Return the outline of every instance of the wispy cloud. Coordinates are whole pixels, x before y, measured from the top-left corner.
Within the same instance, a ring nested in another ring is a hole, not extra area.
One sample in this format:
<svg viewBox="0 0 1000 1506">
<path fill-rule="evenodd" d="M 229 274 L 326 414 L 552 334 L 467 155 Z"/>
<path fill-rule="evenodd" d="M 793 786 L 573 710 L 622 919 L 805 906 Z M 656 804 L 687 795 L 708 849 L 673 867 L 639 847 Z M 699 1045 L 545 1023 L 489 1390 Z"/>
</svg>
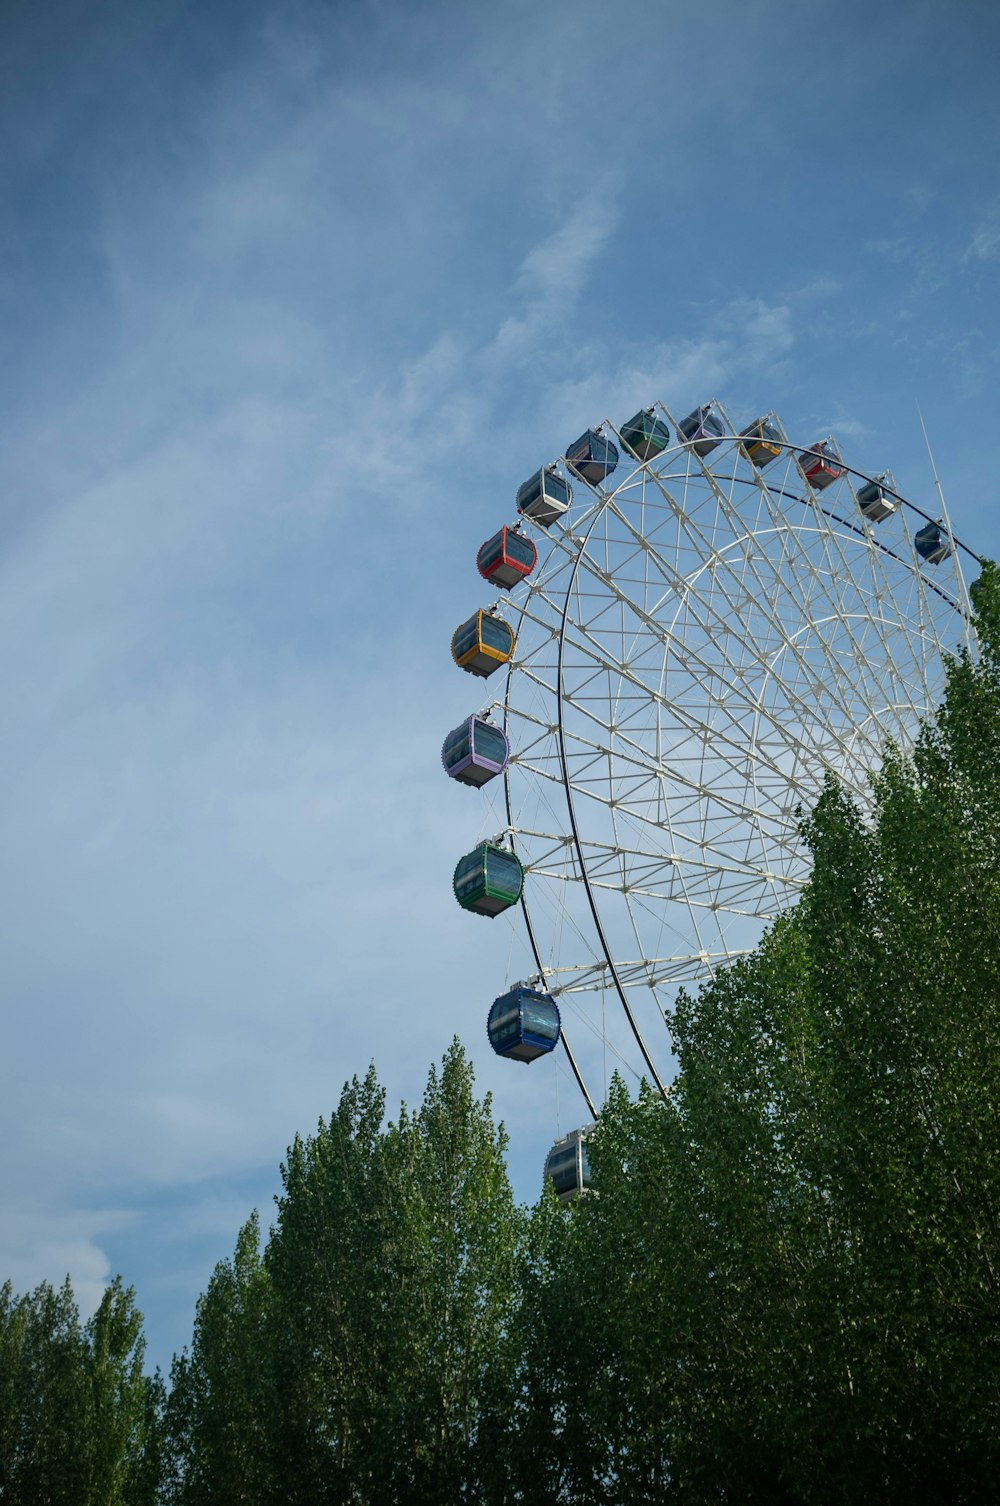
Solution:
<svg viewBox="0 0 1000 1506">
<path fill-rule="evenodd" d="M 823 155 L 822 78 L 802 79 L 797 34 L 769 4 L 765 43 L 757 10 L 724 0 L 706 53 L 703 16 L 629 0 L 613 28 L 596 0 L 515 9 L 402 3 L 187 8 L 170 3 L 132 8 L 102 30 L 81 0 L 40 23 L 26 8 L 13 91 L 0 107 L 12 147 L 0 179 L 10 189 L 0 281 L 7 358 L 0 382 L 9 429 L 0 459 L 0 666 L 8 715 L 0 748 L 5 1045 L 0 1107 L 6 1269 L 23 1284 L 70 1267 L 91 1294 L 132 1228 L 121 1211 L 142 1202 L 150 1239 L 169 1222 L 199 1230 L 206 1181 L 275 1159 L 374 1052 L 393 1095 L 418 1095 L 425 1062 L 464 1030 L 502 1109 L 542 1139 L 552 1116 L 541 1066 L 524 1075 L 481 1059 L 483 1002 L 518 962 L 514 929 L 456 918 L 449 874 L 463 845 L 503 824 L 486 798 L 446 787 L 437 761 L 442 734 L 491 693 L 449 663 L 449 634 L 486 595 L 474 567 L 475 546 L 511 514 L 516 483 L 592 423 L 660 398 L 676 411 L 718 395 L 739 419 L 778 405 L 874 413 L 884 427 L 899 373 L 886 332 L 901 301 L 937 381 L 942 344 L 973 321 L 922 295 L 943 272 L 929 204 L 914 241 L 889 222 L 860 276 L 840 221 L 855 205 L 857 142 L 844 130 L 843 69 Z M 997 253 L 996 225 L 976 199 L 947 264 L 989 273 Z M 815 203 L 818 153 L 828 168 L 821 233 L 803 234 L 803 208 Z M 211 1228 L 211 1262 L 227 1248 L 228 1202 Z M 806 92 L 812 124 L 806 151 L 796 130 Z M 745 192 L 767 166 L 768 194 Z M 526 1151 L 536 1185 L 539 1143 Z"/>
<path fill-rule="evenodd" d="M 1000 256 L 1000 214 L 994 213 L 990 220 L 983 223 L 973 236 L 963 255 L 963 261 L 967 263 L 976 261 L 980 262 L 991 261 Z"/>
<path fill-rule="evenodd" d="M 513 290 L 514 297 L 522 303 L 522 310 L 503 321 L 494 340 L 480 358 L 487 368 L 542 355 L 545 338 L 576 304 L 598 260 L 614 234 L 619 218 L 612 184 L 595 184 L 591 195 L 572 208 L 564 223 L 530 249 L 521 265 Z"/>
</svg>

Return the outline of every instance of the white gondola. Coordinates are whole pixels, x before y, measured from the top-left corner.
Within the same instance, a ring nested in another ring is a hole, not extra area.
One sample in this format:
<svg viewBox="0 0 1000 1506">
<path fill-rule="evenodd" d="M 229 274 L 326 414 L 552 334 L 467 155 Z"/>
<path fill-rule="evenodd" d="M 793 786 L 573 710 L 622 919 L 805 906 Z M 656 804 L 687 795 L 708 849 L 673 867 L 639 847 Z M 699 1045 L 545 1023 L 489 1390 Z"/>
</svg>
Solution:
<svg viewBox="0 0 1000 1506">
<path fill-rule="evenodd" d="M 590 1186 L 590 1169 L 586 1151 L 586 1142 L 596 1126 L 591 1124 L 573 1131 L 555 1142 L 546 1159 L 544 1173 L 551 1183 L 561 1202 L 569 1202 Z"/>
<path fill-rule="evenodd" d="M 857 496 L 858 505 L 864 517 L 871 523 L 878 523 L 891 516 L 897 511 L 899 505 L 898 498 L 893 494 L 895 487 L 889 473 L 885 472 L 858 489 Z"/>
<path fill-rule="evenodd" d="M 517 510 L 522 515 L 547 528 L 567 511 L 572 499 L 572 489 L 568 482 L 550 467 L 539 470 L 519 487 L 516 499 Z"/>
</svg>

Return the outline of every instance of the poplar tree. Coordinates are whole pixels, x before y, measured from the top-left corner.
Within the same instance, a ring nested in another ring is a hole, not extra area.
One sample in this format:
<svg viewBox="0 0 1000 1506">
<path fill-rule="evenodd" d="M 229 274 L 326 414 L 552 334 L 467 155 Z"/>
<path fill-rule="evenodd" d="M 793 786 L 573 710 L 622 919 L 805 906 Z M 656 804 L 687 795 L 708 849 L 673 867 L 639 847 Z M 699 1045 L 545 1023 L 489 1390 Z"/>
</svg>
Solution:
<svg viewBox="0 0 1000 1506">
<path fill-rule="evenodd" d="M 175 1357 L 167 1416 L 169 1438 L 163 1472 L 163 1496 L 177 1506 L 241 1506 L 263 1500 L 267 1489 L 269 1458 L 269 1425 L 272 1397 L 269 1389 L 271 1333 L 268 1328 L 270 1281 L 259 1250 L 259 1222 L 255 1211 L 240 1231 L 233 1258 L 218 1263 L 204 1295 L 198 1300 L 191 1351 Z"/>
<path fill-rule="evenodd" d="M 159 1382 L 143 1376 L 142 1319 L 134 1304 L 134 1293 L 117 1278 L 106 1290 L 94 1316 L 82 1327 L 69 1278 L 58 1291 L 44 1281 L 29 1294 L 16 1298 L 8 1281 L 0 1291 L 0 1500 L 13 1506 L 152 1506 L 156 1494 L 160 1435 Z"/>
<path fill-rule="evenodd" d="M 1000 1094 L 1000 595 L 995 567 L 986 564 L 975 596 L 981 658 L 960 654 L 949 666 L 945 702 L 907 759 L 890 749 L 865 812 L 831 780 L 802 830 L 813 856 L 813 874 L 801 902 L 772 927 L 755 954 L 720 974 L 695 999 L 681 996 L 671 1019 L 681 1067 L 665 1103 L 647 1092 L 636 1105 L 616 1089 L 590 1147 L 595 1187 L 565 1223 L 554 1288 L 572 1344 L 552 1324 L 553 1421 L 563 1459 L 562 1496 L 575 1502 L 880 1502 L 993 1500 L 1000 1471 L 1000 1161 L 996 1131 Z"/>
</svg>

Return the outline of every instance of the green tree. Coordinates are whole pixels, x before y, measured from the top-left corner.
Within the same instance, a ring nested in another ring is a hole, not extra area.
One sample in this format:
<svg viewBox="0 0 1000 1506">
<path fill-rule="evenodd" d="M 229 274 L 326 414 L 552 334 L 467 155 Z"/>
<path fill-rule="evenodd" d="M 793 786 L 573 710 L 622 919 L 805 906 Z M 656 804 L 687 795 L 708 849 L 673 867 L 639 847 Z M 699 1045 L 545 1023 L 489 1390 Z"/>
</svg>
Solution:
<svg viewBox="0 0 1000 1506">
<path fill-rule="evenodd" d="M 21 1505 L 52 1506 L 87 1500 L 89 1481 L 87 1445 L 89 1439 L 84 1361 L 84 1343 L 76 1304 L 68 1278 L 58 1292 L 47 1283 L 40 1284 L 31 1294 L 15 1299 L 8 1284 L 4 1289 L 2 1350 L 5 1376 L 3 1382 L 4 1418 L 0 1428 L 5 1444 L 0 1467 L 0 1499 Z"/>
<path fill-rule="evenodd" d="M 144 1344 L 141 1313 L 135 1307 L 133 1288 L 125 1288 L 119 1276 L 106 1290 L 84 1333 L 84 1366 L 88 1442 L 89 1488 L 86 1500 L 94 1506 L 139 1506 L 154 1499 L 155 1470 L 149 1467 L 159 1450 L 158 1383 L 143 1375 Z"/>
<path fill-rule="evenodd" d="M 180 1506 L 243 1506 L 264 1500 L 268 1486 L 271 1397 L 269 1389 L 269 1332 L 270 1280 L 259 1249 L 259 1218 L 254 1212 L 239 1233 L 233 1259 L 219 1262 L 197 1307 L 191 1352 L 175 1359 L 167 1415 L 169 1437 L 163 1490 L 168 1500 Z"/>
<path fill-rule="evenodd" d="M 456 1042 L 431 1077 L 419 1112 L 402 1109 L 397 1123 L 383 1129 L 384 1095 L 371 1069 L 365 1081 L 347 1084 L 336 1112 L 309 1141 L 295 1140 L 283 1170 L 284 1190 L 267 1258 L 274 1285 L 274 1348 L 277 1419 L 275 1470 L 284 1501 L 456 1501 L 471 1491 L 480 1466 L 480 1423 L 500 1374 L 499 1341 L 514 1292 L 518 1221 L 504 1165 L 505 1134 L 492 1123 L 489 1103 L 475 1100 L 470 1066 Z"/>
<path fill-rule="evenodd" d="M 444 1057 L 440 1071 L 432 1068 L 420 1111 L 413 1117 L 404 1112 L 383 1140 L 381 1156 L 389 1198 L 385 1262 L 390 1281 L 386 1289 L 388 1356 L 392 1382 L 388 1430 L 377 1443 L 381 1465 L 377 1498 L 445 1504 L 482 1495 L 495 1463 L 481 1431 L 498 1388 L 504 1390 L 503 1341 L 512 1317 L 523 1219 L 514 1204 L 505 1165 L 506 1133 L 492 1121 L 490 1100 L 477 1101 L 471 1067 L 457 1040 Z"/>
<path fill-rule="evenodd" d="M 991 1500 L 1000 1470 L 1000 1312 L 998 1308 L 1000 1168 L 996 1134 L 1000 1072 L 1000 596 L 995 568 L 986 566 L 975 598 L 982 656 L 961 655 L 950 665 L 945 702 L 908 760 L 891 751 L 873 784 L 873 810 L 866 815 L 831 781 L 803 829 L 815 864 L 803 901 L 773 927 L 755 953 L 677 1006 L 672 1021 L 681 1067 L 667 1101 L 614 1093 L 593 1142 L 594 1190 L 567 1221 L 552 1265 L 555 1308 L 544 1375 L 562 1456 L 562 1494 L 572 1501 L 809 1502 Z"/>
<path fill-rule="evenodd" d="M 370 1468 L 367 1445 L 373 1420 L 393 1379 L 385 1366 L 386 1326 L 382 1311 L 390 1278 L 383 1257 L 386 1236 L 396 1221 L 378 1157 L 386 1099 L 372 1067 L 362 1082 L 355 1078 L 346 1086 L 328 1124 L 321 1120 L 315 1136 L 294 1139 L 282 1169 L 283 1192 L 277 1200 L 278 1214 L 265 1257 L 274 1293 L 269 1353 L 275 1396 L 272 1439 L 276 1500 L 313 1506 L 358 1499 Z"/>
<path fill-rule="evenodd" d="M 58 1291 L 43 1282 L 30 1294 L 16 1299 L 9 1282 L 0 1291 L 0 1501 L 18 1506 L 152 1506 L 157 1488 L 161 1386 L 142 1375 L 142 1320 L 134 1305 L 134 1294 L 117 1279 L 107 1289 L 92 1319 L 82 1328 L 69 1278 Z"/>
</svg>

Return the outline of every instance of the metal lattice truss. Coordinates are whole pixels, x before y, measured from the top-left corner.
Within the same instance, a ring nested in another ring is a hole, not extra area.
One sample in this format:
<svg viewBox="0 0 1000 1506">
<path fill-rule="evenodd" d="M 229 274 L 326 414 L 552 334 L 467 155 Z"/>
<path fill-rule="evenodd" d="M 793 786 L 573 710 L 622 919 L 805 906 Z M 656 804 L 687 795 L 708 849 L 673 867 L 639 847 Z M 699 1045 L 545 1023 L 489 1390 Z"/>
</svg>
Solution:
<svg viewBox="0 0 1000 1506">
<path fill-rule="evenodd" d="M 969 640 L 967 597 L 956 550 L 943 566 L 928 566 L 916 555 L 906 506 L 877 526 L 865 522 L 848 472 L 818 495 L 804 482 L 791 445 L 762 473 L 730 437 L 703 460 L 688 447 L 674 447 L 644 465 L 631 460 L 616 434 L 622 458 L 607 492 L 574 479 L 575 503 L 549 533 L 534 529 L 541 557 L 535 574 L 513 593 L 508 618 L 518 635 L 505 700 L 506 727 L 514 752 L 506 781 L 511 839 L 526 869 L 525 916 L 541 977 L 609 1046 L 605 990 L 612 988 L 650 1035 L 645 1071 L 670 1058 L 662 1017 L 679 984 L 695 984 L 755 945 L 762 925 L 790 905 L 808 877 L 796 812 L 813 804 L 829 769 L 863 802 L 888 740 L 909 749 L 922 717 L 941 700 L 944 653 Z M 633 1040 L 611 1041 L 616 1060 L 630 1065 L 639 1056 Z"/>
</svg>

